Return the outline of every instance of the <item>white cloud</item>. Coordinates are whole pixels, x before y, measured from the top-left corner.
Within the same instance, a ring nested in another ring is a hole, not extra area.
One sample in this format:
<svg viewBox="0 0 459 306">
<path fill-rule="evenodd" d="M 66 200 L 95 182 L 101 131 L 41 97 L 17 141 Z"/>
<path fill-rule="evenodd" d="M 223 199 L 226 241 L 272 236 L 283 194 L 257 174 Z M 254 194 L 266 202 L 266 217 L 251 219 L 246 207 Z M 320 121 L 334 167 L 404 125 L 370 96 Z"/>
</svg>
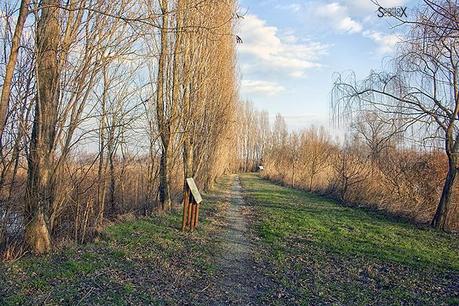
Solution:
<svg viewBox="0 0 459 306">
<path fill-rule="evenodd" d="M 327 21 L 329 23 L 337 30 L 350 33 L 358 33 L 362 31 L 362 25 L 357 21 L 351 18 L 349 14 L 347 6 L 345 6 L 337 2 L 333 2 L 326 4 L 318 5 L 315 10 L 316 15 Z"/>
<path fill-rule="evenodd" d="M 280 34 L 277 27 L 267 25 L 265 21 L 254 15 L 247 15 L 241 22 L 239 26 L 239 33 L 244 42 L 238 48 L 241 55 L 251 56 L 251 63 L 257 67 L 278 72 L 285 72 L 289 74 L 298 76 L 304 74 L 306 70 L 322 66 L 318 61 L 320 56 L 326 53 L 328 46 L 317 42 L 307 41 L 300 41 L 292 32 L 285 35 Z"/>
<path fill-rule="evenodd" d="M 289 76 L 296 78 L 300 78 L 304 76 L 304 72 L 300 71 L 294 71 L 288 74 L 291 75 Z"/>
<path fill-rule="evenodd" d="M 357 33 L 362 31 L 362 25 L 354 20 L 347 16 L 339 22 L 338 26 L 341 30 L 352 33 Z"/>
<path fill-rule="evenodd" d="M 316 2 L 314 12 L 315 16 L 320 18 L 338 32 L 349 33 L 360 33 L 364 38 L 371 39 L 377 46 L 376 52 L 381 55 L 394 53 L 396 45 L 402 40 L 400 34 L 394 33 L 385 33 L 377 29 L 380 24 L 374 23 L 382 20 L 376 16 L 376 10 L 379 5 L 383 7 L 392 7 L 403 6 L 407 0 L 378 0 L 374 2 L 371 0 L 339 0 L 328 3 L 320 3 Z"/>
<path fill-rule="evenodd" d="M 407 0 L 344 0 L 345 6 L 346 6 L 351 9 L 352 12 L 361 13 L 370 13 L 376 11 L 379 6 L 386 7 L 392 7 L 401 6 L 405 4 Z"/>
<path fill-rule="evenodd" d="M 270 96 L 275 95 L 285 90 L 285 88 L 279 84 L 278 83 L 260 80 L 243 80 L 241 85 L 242 87 L 242 91 L 245 93 L 253 93 L 269 95 Z"/>
<path fill-rule="evenodd" d="M 277 9 L 288 10 L 293 12 L 296 13 L 300 11 L 302 7 L 301 5 L 297 3 L 292 3 L 294 4 L 278 4 L 275 6 Z"/>
<path fill-rule="evenodd" d="M 329 119 L 327 115 L 318 113 L 304 113 L 295 115 L 289 114 L 284 114 L 283 116 L 286 122 L 289 129 L 292 130 L 297 130 L 297 131 L 309 126 L 313 126 L 318 127 L 322 126 L 330 128 L 329 123 Z"/>
<path fill-rule="evenodd" d="M 385 34 L 380 32 L 368 30 L 367 30 L 362 33 L 365 37 L 369 38 L 375 42 L 378 46 L 378 53 L 383 54 L 390 54 L 394 52 L 396 46 L 402 39 L 401 35 L 397 34 Z"/>
</svg>

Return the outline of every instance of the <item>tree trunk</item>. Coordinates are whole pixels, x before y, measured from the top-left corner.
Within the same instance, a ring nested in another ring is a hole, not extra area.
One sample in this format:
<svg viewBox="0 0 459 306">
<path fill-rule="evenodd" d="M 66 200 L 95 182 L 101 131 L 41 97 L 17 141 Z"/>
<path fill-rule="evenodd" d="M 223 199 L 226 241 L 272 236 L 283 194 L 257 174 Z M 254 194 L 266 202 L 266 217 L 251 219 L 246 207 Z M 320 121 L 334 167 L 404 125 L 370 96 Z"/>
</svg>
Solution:
<svg viewBox="0 0 459 306">
<path fill-rule="evenodd" d="M 187 185 L 186 179 L 194 176 L 193 165 L 193 145 L 191 139 L 190 131 L 188 130 L 185 134 L 185 138 L 183 146 L 183 152 L 184 174 L 183 200 L 183 212 L 182 227 L 182 231 L 186 230 L 187 211 L 189 211 L 190 199 L 189 189 Z"/>
<path fill-rule="evenodd" d="M 5 127 L 11 89 L 11 85 L 18 55 L 19 51 L 21 37 L 23 29 L 28 13 L 28 7 L 31 0 L 22 0 L 21 3 L 18 17 L 12 41 L 11 49 L 10 53 L 6 67 L 5 72 L 0 100 L 0 139 L 3 134 L 4 127 Z"/>
<path fill-rule="evenodd" d="M 161 47 L 158 65 L 158 67 L 156 101 L 156 105 L 158 128 L 161 137 L 160 137 L 162 144 L 162 148 L 160 164 L 160 184 L 159 189 L 161 210 L 167 210 L 171 205 L 169 178 L 169 169 L 168 167 L 170 137 L 170 122 L 166 117 L 166 107 L 167 101 L 164 89 L 167 76 L 167 63 L 168 41 L 168 30 L 169 24 L 168 13 L 169 15 L 168 6 L 168 0 L 161 0 L 162 21 L 161 38 Z"/>
<path fill-rule="evenodd" d="M 432 226 L 438 229 L 445 230 L 447 229 L 447 224 L 448 214 L 450 210 L 453 194 L 457 173 L 456 161 L 454 157 L 448 156 L 448 172 L 447 176 L 445 180 L 443 189 L 439 204 L 438 204 L 436 212 L 431 222 Z"/>
<path fill-rule="evenodd" d="M 292 171 L 292 184 L 291 182 L 293 189 L 295 186 L 295 168 L 293 164 Z"/>
<path fill-rule="evenodd" d="M 153 206 L 148 203 L 154 203 L 154 198 L 155 200 L 157 190 L 154 188 L 156 183 L 156 179 L 157 177 L 155 168 L 157 152 L 155 146 L 155 141 L 153 138 L 153 133 L 150 133 L 149 139 L 150 141 L 149 153 L 150 157 L 150 161 L 148 166 L 147 181 L 147 189 L 146 202 L 144 210 L 144 214 L 147 215 L 152 212 Z M 149 130 L 154 130 L 151 126 Z"/>
<path fill-rule="evenodd" d="M 107 66 L 103 66 L 103 81 L 104 87 L 102 95 L 101 106 L 101 116 L 99 124 L 99 154 L 98 175 L 97 196 L 97 200 L 98 214 L 96 220 L 96 227 L 98 230 L 102 228 L 104 217 L 105 209 L 106 185 L 106 174 L 107 164 L 105 160 L 105 139 L 106 135 L 105 134 L 107 126 L 106 122 L 107 118 L 107 114 L 106 110 L 108 90 L 109 85 L 108 80 L 108 73 Z"/>
<path fill-rule="evenodd" d="M 97 205 L 98 213 L 95 225 L 97 229 L 101 229 L 103 224 L 105 208 L 106 185 L 106 165 L 104 157 L 105 151 L 101 150 L 99 159 L 98 174 L 97 197 Z"/>
<path fill-rule="evenodd" d="M 50 251 L 51 243 L 48 222 L 55 195 L 54 160 L 54 149 L 59 93 L 59 78 L 58 53 L 60 32 L 59 15 L 59 0 L 42 0 L 41 4 L 42 10 L 37 29 L 37 76 L 38 92 L 36 100 L 35 114 L 28 160 L 28 174 L 26 194 L 25 225 L 25 241 L 35 254 L 42 254 Z"/>
<path fill-rule="evenodd" d="M 315 174 L 311 173 L 309 185 L 309 191 L 312 191 L 313 189 L 314 175 Z"/>
<path fill-rule="evenodd" d="M 114 159 L 114 155 L 113 151 L 108 150 L 110 151 L 109 156 L 109 172 L 110 176 L 109 191 L 109 200 L 111 212 L 112 216 L 116 215 L 116 211 L 117 209 L 115 201 L 115 194 L 116 184 Z"/>
<path fill-rule="evenodd" d="M 160 184 L 159 188 L 161 209 L 164 211 L 167 210 L 171 207 L 170 184 L 169 176 L 168 159 L 169 154 L 168 143 L 167 146 L 163 147 L 160 162 Z"/>
</svg>

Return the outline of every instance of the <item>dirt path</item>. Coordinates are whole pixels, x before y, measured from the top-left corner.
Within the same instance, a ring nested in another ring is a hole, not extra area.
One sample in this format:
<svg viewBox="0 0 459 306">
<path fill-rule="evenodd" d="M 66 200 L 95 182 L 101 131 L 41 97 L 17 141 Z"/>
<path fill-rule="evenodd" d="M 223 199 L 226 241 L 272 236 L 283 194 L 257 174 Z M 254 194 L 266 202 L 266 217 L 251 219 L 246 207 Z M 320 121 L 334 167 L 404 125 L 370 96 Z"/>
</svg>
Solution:
<svg viewBox="0 0 459 306">
<path fill-rule="evenodd" d="M 227 212 L 226 223 L 221 235 L 219 238 L 222 240 L 223 248 L 222 254 L 218 261 L 218 284 L 223 294 L 220 298 L 219 303 L 226 304 L 249 305 L 257 304 L 257 298 L 259 294 L 260 275 L 255 271 L 252 255 L 252 244 L 249 235 L 247 221 L 243 213 L 244 205 L 244 200 L 242 196 L 242 190 L 238 175 L 234 180 L 232 190 L 229 196 L 230 201 L 230 205 Z"/>
</svg>

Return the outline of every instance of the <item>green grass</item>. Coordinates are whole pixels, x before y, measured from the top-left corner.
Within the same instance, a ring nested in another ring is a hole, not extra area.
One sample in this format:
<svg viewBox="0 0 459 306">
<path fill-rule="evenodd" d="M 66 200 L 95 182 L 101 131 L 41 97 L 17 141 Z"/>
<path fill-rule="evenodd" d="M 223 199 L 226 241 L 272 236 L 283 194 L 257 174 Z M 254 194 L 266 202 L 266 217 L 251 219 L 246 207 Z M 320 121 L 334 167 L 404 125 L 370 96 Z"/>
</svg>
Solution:
<svg viewBox="0 0 459 306">
<path fill-rule="evenodd" d="M 422 301 L 428 304 L 433 300 L 442 302 L 458 300 L 459 286 L 453 282 L 459 280 L 459 240 L 456 236 L 426 228 L 420 228 L 408 223 L 368 210 L 342 206 L 331 200 L 301 191 L 283 187 L 267 181 L 252 174 L 240 176 L 247 200 L 256 210 L 258 219 L 254 224 L 255 230 L 262 239 L 264 248 L 270 248 L 268 262 L 277 267 L 274 277 L 280 281 L 290 285 L 294 295 L 300 296 L 305 303 L 315 298 L 320 301 L 328 295 L 328 302 L 334 302 L 333 297 L 337 297 L 340 302 L 345 301 L 366 304 L 370 301 L 375 301 L 375 294 L 385 302 L 409 301 L 415 303 Z M 303 290 L 296 284 L 302 280 L 310 283 Z M 442 287 L 438 291 L 422 292 L 421 288 L 428 290 L 432 286 Z M 344 279 L 335 282 L 336 277 Z M 313 289 L 310 282 L 314 283 Z"/>
<path fill-rule="evenodd" d="M 367 210 L 342 206 L 331 200 L 304 192 L 279 186 L 251 174 L 241 176 L 244 196 L 252 214 L 249 235 L 253 245 L 255 264 L 263 290 L 260 303 L 283 305 L 287 304 L 314 305 L 326 304 L 347 305 L 459 305 L 459 237 L 426 228 L 422 228 Z M 181 211 L 113 225 L 105 230 L 100 241 L 82 246 L 71 246 L 44 257 L 25 257 L 13 263 L 0 264 L 0 305 L 55 305 L 70 304 L 93 305 L 153 305 L 198 303 L 196 299 L 203 299 L 202 304 L 212 304 L 212 297 L 225 297 L 225 288 L 219 288 L 216 261 L 222 250 L 218 237 L 225 208 L 224 191 L 231 189 L 232 177 L 227 177 L 216 186 L 216 191 L 204 197 L 199 230 L 193 234 L 180 232 Z"/>
<path fill-rule="evenodd" d="M 181 210 L 176 210 L 170 213 L 113 225 L 105 230 L 100 241 L 82 246 L 73 246 L 44 257 L 26 257 L 13 263 L 0 264 L 0 305 L 75 304 L 123 305 L 130 304 L 170 304 L 185 303 L 194 290 L 200 290 L 215 269 L 214 257 L 218 246 L 212 238 L 215 230 L 213 220 L 218 214 L 222 204 L 221 198 L 209 196 L 205 196 L 201 211 L 200 225 L 195 233 L 182 233 L 179 229 L 181 222 Z M 223 192 L 229 188 L 230 178 L 224 178 L 216 187 L 213 193 Z M 183 288 L 177 292 L 177 288 Z"/>
</svg>

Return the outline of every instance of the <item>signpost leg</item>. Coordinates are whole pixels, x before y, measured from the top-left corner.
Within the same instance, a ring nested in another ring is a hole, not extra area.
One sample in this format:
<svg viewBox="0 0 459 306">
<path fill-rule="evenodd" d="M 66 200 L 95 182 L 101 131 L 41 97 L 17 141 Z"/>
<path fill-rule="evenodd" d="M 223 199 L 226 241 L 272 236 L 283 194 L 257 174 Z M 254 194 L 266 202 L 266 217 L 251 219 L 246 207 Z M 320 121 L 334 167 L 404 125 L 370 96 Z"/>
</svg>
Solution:
<svg viewBox="0 0 459 306">
<path fill-rule="evenodd" d="M 187 224 L 187 228 L 188 227 L 191 229 L 192 218 L 193 212 L 192 213 L 193 205 L 191 197 L 190 198 L 188 208 Z"/>
<path fill-rule="evenodd" d="M 193 202 L 191 206 L 191 211 L 190 226 L 190 231 L 193 231 L 194 227 L 194 217 L 195 205 Z"/>
<path fill-rule="evenodd" d="M 198 207 L 197 203 L 193 203 L 193 207 L 192 222 L 192 230 L 194 230 L 196 226 L 196 222 L 197 210 L 197 205 Z"/>
<path fill-rule="evenodd" d="M 186 187 L 184 196 L 183 201 L 183 213 L 182 222 L 182 226 L 181 230 L 183 231 L 187 230 L 186 229 L 188 214 L 187 215 L 189 207 L 190 192 L 188 187 Z"/>
<path fill-rule="evenodd" d="M 197 204 L 196 205 L 196 212 L 195 223 L 195 227 L 199 226 L 198 225 L 199 219 L 199 206 L 201 205 Z"/>
</svg>

